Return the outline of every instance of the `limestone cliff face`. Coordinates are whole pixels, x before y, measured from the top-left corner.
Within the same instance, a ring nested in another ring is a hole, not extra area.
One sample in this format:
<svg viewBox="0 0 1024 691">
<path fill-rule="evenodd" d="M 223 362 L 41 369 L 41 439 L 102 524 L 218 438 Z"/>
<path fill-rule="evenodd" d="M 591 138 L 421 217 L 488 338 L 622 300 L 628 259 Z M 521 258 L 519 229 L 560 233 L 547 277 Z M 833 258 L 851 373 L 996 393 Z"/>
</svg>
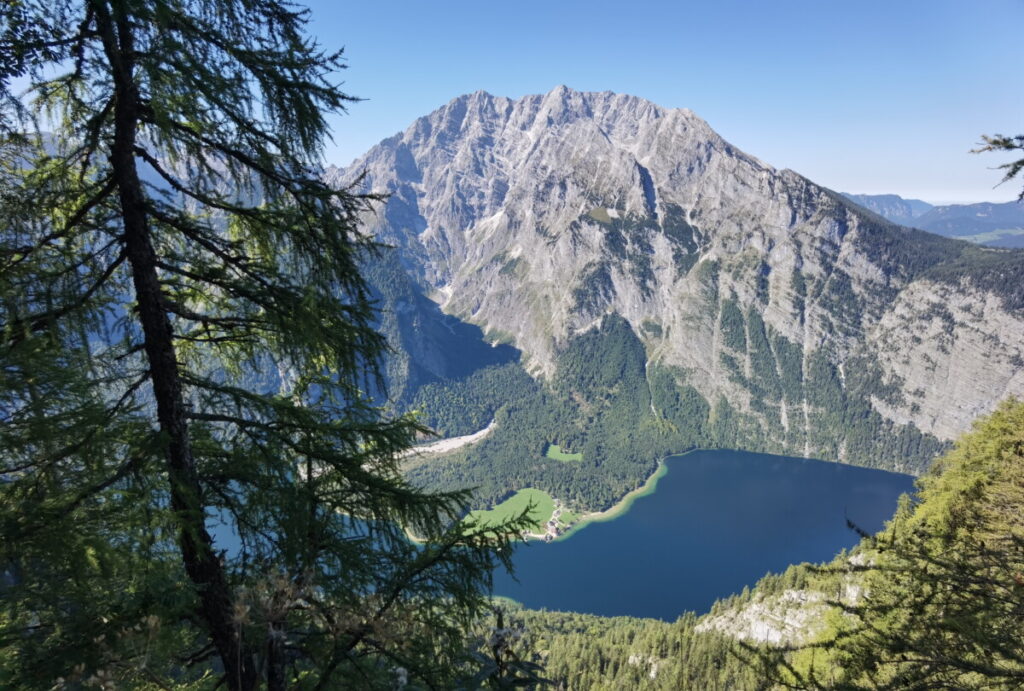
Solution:
<svg viewBox="0 0 1024 691">
<path fill-rule="evenodd" d="M 391 194 L 385 206 L 365 220 L 380 239 L 397 246 L 404 270 L 445 312 L 481 327 L 489 338 L 517 346 L 534 375 L 551 376 L 561 348 L 572 335 L 592 327 L 607 311 L 621 314 L 643 340 L 651 361 L 668 368 L 712 402 L 723 398 L 743 413 L 763 420 L 786 451 L 814 454 L 804 441 L 824 403 L 813 378 L 830 371 L 841 394 L 862 396 L 883 419 L 949 440 L 1006 395 L 1024 396 L 1024 286 L 1007 284 L 1024 266 L 1024 254 L 1006 250 L 981 250 L 888 223 L 793 172 L 776 169 L 733 147 L 690 111 L 664 109 L 636 97 L 609 93 L 580 93 L 561 86 L 547 94 L 512 100 L 479 92 L 456 99 L 378 145 L 351 166 L 327 173 L 335 185 L 352 185 L 361 174 L 363 189 Z"/>
<path fill-rule="evenodd" d="M 900 383 L 905 405 L 894 406 L 879 400 L 874 403 L 890 419 L 910 422 L 944 439 L 951 439 L 969 429 L 972 421 L 991 411 L 995 402 L 1012 395 L 1019 397 L 1024 389 L 1024 368 L 1021 359 L 1024 331 L 1020 313 L 1009 314 L 993 294 L 972 289 L 968 282 L 953 286 L 920 279 L 905 287 L 877 322 L 871 324 L 865 336 L 872 352 L 876 354 L 888 380 Z"/>
<path fill-rule="evenodd" d="M 797 590 L 789 589 L 779 595 L 766 597 L 759 593 L 754 595 L 750 602 L 731 608 L 726 608 L 720 613 L 707 615 L 697 624 L 695 631 L 699 633 L 716 631 L 742 641 L 781 646 L 787 645 L 798 646 L 809 642 L 825 627 L 825 616 L 830 609 L 824 593 L 811 590 Z"/>
</svg>

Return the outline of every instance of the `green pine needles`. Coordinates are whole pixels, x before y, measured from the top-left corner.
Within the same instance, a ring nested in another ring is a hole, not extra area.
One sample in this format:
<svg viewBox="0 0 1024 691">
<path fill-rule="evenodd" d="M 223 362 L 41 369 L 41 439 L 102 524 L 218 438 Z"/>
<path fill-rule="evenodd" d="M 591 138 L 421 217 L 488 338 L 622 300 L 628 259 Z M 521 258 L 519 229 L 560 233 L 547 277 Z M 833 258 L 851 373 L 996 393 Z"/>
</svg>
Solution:
<svg viewBox="0 0 1024 691">
<path fill-rule="evenodd" d="M 282 1 L 32 0 L 5 4 L 0 13 L 0 135 L 0 417 L 0 685 L 10 689 L 121 682 L 136 688 L 325 688 L 453 685 L 465 673 L 464 632 L 486 607 L 490 576 L 525 519 L 482 529 L 459 522 L 467 496 L 459 492 L 427 494 L 404 481 L 399 459 L 420 429 L 410 418 L 386 419 L 365 394 L 379 384 L 374 365 L 386 345 L 372 327 L 374 311 L 358 264 L 376 245 L 358 230 L 357 217 L 376 199 L 330 188 L 319 177 L 326 114 L 341 112 L 351 100 L 330 81 L 344 64 L 305 35 L 306 13 Z M 11 91 L 26 80 L 32 86 L 23 97 Z M 406 539 L 406 530 L 426 539 L 419 545 Z"/>
</svg>

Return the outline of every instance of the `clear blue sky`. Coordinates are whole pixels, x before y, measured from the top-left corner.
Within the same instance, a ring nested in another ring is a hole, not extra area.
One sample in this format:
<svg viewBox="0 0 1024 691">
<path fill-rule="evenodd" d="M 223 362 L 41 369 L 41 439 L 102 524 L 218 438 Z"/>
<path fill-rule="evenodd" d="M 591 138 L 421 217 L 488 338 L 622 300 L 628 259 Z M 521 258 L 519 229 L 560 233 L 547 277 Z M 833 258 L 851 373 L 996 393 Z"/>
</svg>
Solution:
<svg viewBox="0 0 1024 691">
<path fill-rule="evenodd" d="M 344 166 L 377 142 L 460 94 L 481 90 L 509 97 L 546 92 L 560 83 L 579 90 L 628 92 L 667 107 L 689 107 L 736 146 L 777 167 L 789 167 L 819 183 L 841 191 L 899 194 L 932 202 L 1006 201 L 1015 198 L 1022 183 L 994 187 L 1002 175 L 992 168 L 1010 157 L 968 154 L 982 133 L 1024 133 L 1024 0 L 905 0 L 842 2 L 833 0 L 567 1 L 465 2 L 461 0 L 340 2 L 319 0 L 307 3 L 313 10 L 312 30 L 326 47 L 345 47 L 349 68 L 343 74 L 345 91 L 365 99 L 333 123 L 336 142 L 328 151 L 328 161 Z"/>
</svg>

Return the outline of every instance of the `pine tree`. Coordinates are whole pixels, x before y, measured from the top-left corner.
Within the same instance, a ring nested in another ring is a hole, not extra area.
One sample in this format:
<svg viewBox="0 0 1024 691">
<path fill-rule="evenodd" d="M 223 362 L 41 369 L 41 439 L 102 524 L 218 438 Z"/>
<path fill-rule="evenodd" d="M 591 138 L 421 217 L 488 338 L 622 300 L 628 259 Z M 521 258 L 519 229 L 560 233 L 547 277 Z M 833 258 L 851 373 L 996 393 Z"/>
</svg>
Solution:
<svg viewBox="0 0 1024 691">
<path fill-rule="evenodd" d="M 982 145 L 972 151 L 973 153 L 996 152 L 1001 151 L 1014 152 L 1015 155 L 1024 149 L 1024 134 L 1012 136 L 1000 134 L 994 135 L 982 135 Z M 1024 157 L 999 165 L 998 169 L 1006 171 L 1001 183 L 1011 181 L 1024 170 Z M 1024 202 L 1024 189 L 1018 194 L 1018 202 Z"/>
<path fill-rule="evenodd" d="M 0 516 L 3 599 L 0 605 L 0 685 L 29 688 L 120 678 L 135 685 L 248 688 L 329 688 L 357 678 L 361 687 L 391 686 L 399 675 L 427 685 L 448 684 L 457 672 L 463 632 L 484 607 L 492 568 L 506 558 L 518 524 L 477 531 L 456 520 L 464 508 L 465 493 L 425 494 L 401 476 L 401 458 L 420 428 L 409 418 L 386 419 L 365 393 L 382 386 L 374 365 L 386 345 L 373 328 L 374 313 L 359 261 L 379 248 L 356 224 L 375 198 L 329 188 L 319 176 L 327 115 L 353 101 L 333 84 L 343 56 L 326 52 L 304 32 L 309 14 L 278 0 L 29 0 L 4 4 L 0 44 L 0 97 L 3 101 L 0 158 L 0 377 Z M 32 83 L 26 98 L 11 93 L 16 76 Z"/>
</svg>

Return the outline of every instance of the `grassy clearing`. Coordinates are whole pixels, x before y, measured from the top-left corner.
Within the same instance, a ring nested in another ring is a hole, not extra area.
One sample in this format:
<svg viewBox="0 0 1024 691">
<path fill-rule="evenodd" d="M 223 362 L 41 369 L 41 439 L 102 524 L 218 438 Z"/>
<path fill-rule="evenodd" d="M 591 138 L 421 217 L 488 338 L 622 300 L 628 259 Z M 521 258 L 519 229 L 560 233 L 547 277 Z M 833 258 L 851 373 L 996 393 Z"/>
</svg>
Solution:
<svg viewBox="0 0 1024 691">
<path fill-rule="evenodd" d="M 562 451 L 558 444 L 549 444 L 544 454 L 549 458 L 563 462 L 579 462 L 583 460 L 583 453 L 569 453 Z"/>
<path fill-rule="evenodd" d="M 588 215 L 597 222 L 608 225 L 612 223 L 612 219 L 605 207 L 596 207 L 588 212 Z"/>
<path fill-rule="evenodd" d="M 568 510 L 563 510 L 559 518 L 559 520 L 563 527 L 566 527 L 579 521 L 581 517 L 579 514 Z"/>
<path fill-rule="evenodd" d="M 496 524 L 520 514 L 532 503 L 533 507 L 529 515 L 534 522 L 534 526 L 530 529 L 536 532 L 544 532 L 543 526 L 550 518 L 554 510 L 554 502 L 551 496 L 540 490 L 528 488 L 519 491 L 511 497 L 493 508 L 485 511 L 481 510 L 471 512 L 469 517 L 483 524 L 491 525 Z"/>
</svg>

